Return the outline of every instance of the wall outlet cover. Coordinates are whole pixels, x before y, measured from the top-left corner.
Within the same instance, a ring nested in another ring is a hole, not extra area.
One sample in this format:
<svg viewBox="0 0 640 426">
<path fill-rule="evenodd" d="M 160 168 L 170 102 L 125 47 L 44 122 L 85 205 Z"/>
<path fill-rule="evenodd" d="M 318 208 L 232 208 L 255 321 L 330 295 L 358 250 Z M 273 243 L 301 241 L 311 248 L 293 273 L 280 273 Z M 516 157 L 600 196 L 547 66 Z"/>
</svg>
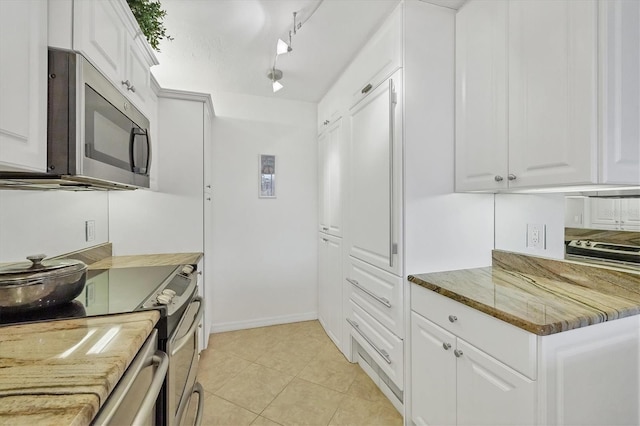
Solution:
<svg viewBox="0 0 640 426">
<path fill-rule="evenodd" d="M 527 224 L 527 238 L 526 247 L 545 250 L 546 248 L 546 225 L 542 224 Z"/>
</svg>

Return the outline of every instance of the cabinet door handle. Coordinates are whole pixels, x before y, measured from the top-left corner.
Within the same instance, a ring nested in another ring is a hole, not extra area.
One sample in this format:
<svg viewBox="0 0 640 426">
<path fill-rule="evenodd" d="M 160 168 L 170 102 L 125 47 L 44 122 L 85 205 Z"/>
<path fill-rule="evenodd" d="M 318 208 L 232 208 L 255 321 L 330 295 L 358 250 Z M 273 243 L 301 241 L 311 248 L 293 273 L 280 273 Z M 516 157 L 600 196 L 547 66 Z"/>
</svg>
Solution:
<svg viewBox="0 0 640 426">
<path fill-rule="evenodd" d="M 323 227 L 321 228 L 325 231 L 328 231 L 330 229 L 327 227 Z"/>
<path fill-rule="evenodd" d="M 388 364 L 391 364 L 392 362 L 390 357 L 386 350 L 378 348 L 372 341 L 370 338 L 365 335 L 359 327 L 358 323 L 348 318 L 347 317 L 347 321 L 362 337 Z"/>
<path fill-rule="evenodd" d="M 454 351 L 454 355 L 459 358 L 460 357 L 463 355 L 463 351 L 458 349 L 455 349 Z"/>
<path fill-rule="evenodd" d="M 449 321 L 453 323 L 453 322 L 457 321 L 457 316 L 453 315 L 449 315 L 448 317 Z"/>
<path fill-rule="evenodd" d="M 452 347 L 450 343 L 443 342 L 443 346 L 444 350 L 448 350 Z"/>
<path fill-rule="evenodd" d="M 512 174 L 508 174 L 508 179 L 509 181 L 513 181 L 517 179 L 516 175 Z"/>
<path fill-rule="evenodd" d="M 367 84 L 361 91 L 362 94 L 366 94 L 367 93 L 372 89 L 372 85 L 371 84 Z"/>
<path fill-rule="evenodd" d="M 375 294 L 361 285 L 360 285 L 358 281 L 350 278 L 346 278 L 347 281 L 352 284 L 359 289 L 373 298 L 377 301 L 389 308 L 393 307 L 392 306 L 388 299 L 379 296 Z"/>
<path fill-rule="evenodd" d="M 393 268 L 393 256 L 397 250 L 397 245 L 394 244 L 394 217 L 393 213 L 394 203 L 394 170 L 393 166 L 394 156 L 394 139 L 395 117 L 395 106 L 397 102 L 396 99 L 394 89 L 393 79 L 389 78 L 389 83 L 389 266 Z"/>
<path fill-rule="evenodd" d="M 503 177 L 499 175 L 496 175 L 494 178 L 494 179 L 496 182 L 500 182 L 503 181 Z"/>
<path fill-rule="evenodd" d="M 324 242 L 328 242 L 329 240 L 325 238 L 322 238 L 322 239 Z"/>
</svg>

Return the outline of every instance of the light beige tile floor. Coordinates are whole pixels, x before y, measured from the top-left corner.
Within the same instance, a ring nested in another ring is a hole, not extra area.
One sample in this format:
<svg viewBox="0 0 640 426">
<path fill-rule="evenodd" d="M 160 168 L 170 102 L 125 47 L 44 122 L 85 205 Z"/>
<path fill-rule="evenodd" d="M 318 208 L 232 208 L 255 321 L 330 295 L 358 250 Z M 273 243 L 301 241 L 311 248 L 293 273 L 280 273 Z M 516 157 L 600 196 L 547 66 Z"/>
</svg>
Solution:
<svg viewBox="0 0 640 426">
<path fill-rule="evenodd" d="M 317 320 L 210 335 L 209 349 L 202 353 L 199 366 L 198 379 L 205 391 L 203 425 L 210 426 L 219 425 L 230 426 L 253 425 L 402 425 L 402 417 L 359 366 L 348 362 L 327 336 Z"/>
</svg>

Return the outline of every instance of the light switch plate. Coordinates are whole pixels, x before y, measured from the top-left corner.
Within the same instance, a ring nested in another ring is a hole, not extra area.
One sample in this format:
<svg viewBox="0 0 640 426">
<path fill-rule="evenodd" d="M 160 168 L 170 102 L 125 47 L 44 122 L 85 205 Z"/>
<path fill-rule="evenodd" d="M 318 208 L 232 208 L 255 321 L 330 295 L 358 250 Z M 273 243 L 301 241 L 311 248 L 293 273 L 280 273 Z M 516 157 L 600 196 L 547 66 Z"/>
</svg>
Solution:
<svg viewBox="0 0 640 426">
<path fill-rule="evenodd" d="M 85 228 L 86 242 L 90 242 L 95 240 L 95 221 L 93 220 L 87 220 L 85 223 Z"/>
</svg>

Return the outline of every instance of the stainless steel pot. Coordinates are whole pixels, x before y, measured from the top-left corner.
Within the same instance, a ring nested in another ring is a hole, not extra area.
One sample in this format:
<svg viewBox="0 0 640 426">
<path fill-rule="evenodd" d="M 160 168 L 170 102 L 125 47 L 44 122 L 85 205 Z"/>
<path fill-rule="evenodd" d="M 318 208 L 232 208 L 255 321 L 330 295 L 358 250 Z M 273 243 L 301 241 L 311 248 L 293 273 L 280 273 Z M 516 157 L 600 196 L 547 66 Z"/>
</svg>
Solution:
<svg viewBox="0 0 640 426">
<path fill-rule="evenodd" d="M 81 293 L 86 283 L 86 277 L 87 265 L 80 261 L 71 259 L 42 261 L 47 255 L 35 255 L 26 257 L 31 263 L 26 262 L 13 264 L 0 268 L 0 313 L 9 313 L 20 312 L 54 306 L 71 301 Z"/>
</svg>

